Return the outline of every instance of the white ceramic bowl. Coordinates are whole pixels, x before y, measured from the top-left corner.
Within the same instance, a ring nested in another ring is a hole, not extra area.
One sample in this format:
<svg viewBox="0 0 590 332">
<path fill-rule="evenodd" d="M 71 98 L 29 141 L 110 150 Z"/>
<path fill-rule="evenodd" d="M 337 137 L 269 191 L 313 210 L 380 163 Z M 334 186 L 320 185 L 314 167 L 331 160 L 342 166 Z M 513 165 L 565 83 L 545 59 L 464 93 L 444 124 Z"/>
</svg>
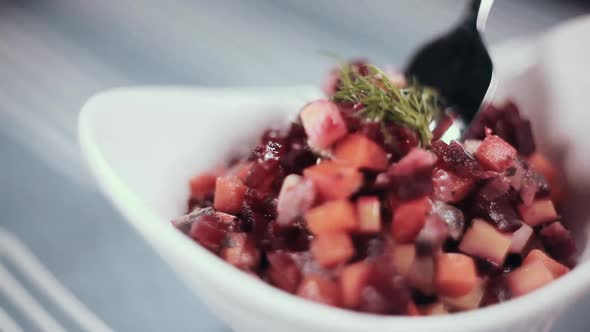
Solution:
<svg viewBox="0 0 590 332">
<path fill-rule="evenodd" d="M 562 108 L 565 96 L 552 90 L 550 81 L 555 83 L 551 62 L 541 57 L 522 66 L 498 65 L 503 79 L 498 96 L 513 95 L 527 114 L 532 114 L 539 145 L 559 162 L 568 173 L 574 195 L 566 211 L 570 215 L 582 252 L 580 264 L 569 274 L 533 293 L 506 303 L 470 312 L 438 317 L 415 318 L 374 316 L 337 309 L 303 300 L 274 288 L 231 267 L 170 226 L 169 220 L 183 213 L 188 192 L 187 180 L 192 175 L 224 160 L 234 149 L 251 145 L 264 127 L 281 125 L 293 117 L 304 103 L 319 96 L 319 92 L 309 87 L 214 89 L 159 87 L 127 88 L 114 90 L 94 96 L 81 111 L 79 127 L 82 150 L 101 188 L 128 220 L 212 309 L 222 319 L 237 332 L 320 332 L 471 331 L 546 331 L 565 309 L 590 291 L 590 265 L 585 244 L 588 236 L 587 218 L 590 208 L 587 204 L 590 185 L 589 158 L 585 155 L 588 145 L 586 102 L 582 108 L 568 103 L 569 108 Z"/>
</svg>

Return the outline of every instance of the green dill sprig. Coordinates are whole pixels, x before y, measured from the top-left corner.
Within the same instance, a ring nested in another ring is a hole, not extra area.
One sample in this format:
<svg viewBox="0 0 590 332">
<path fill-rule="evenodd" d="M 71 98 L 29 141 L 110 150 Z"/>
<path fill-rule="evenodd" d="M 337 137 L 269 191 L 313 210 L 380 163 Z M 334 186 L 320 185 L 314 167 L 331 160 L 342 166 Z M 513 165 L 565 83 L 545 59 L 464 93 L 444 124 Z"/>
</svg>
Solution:
<svg viewBox="0 0 590 332">
<path fill-rule="evenodd" d="M 420 139 L 421 146 L 426 147 L 430 144 L 432 137 L 430 125 L 434 118 L 442 113 L 442 101 L 437 91 L 431 88 L 420 85 L 414 80 L 407 87 L 401 88 L 395 86 L 385 73 L 375 66 L 367 65 L 367 74 L 361 74 L 358 69 L 349 64 L 341 66 L 341 80 L 338 92 L 332 97 L 334 101 L 364 105 L 359 114 L 365 121 L 392 122 L 405 126 L 417 133 Z"/>
</svg>

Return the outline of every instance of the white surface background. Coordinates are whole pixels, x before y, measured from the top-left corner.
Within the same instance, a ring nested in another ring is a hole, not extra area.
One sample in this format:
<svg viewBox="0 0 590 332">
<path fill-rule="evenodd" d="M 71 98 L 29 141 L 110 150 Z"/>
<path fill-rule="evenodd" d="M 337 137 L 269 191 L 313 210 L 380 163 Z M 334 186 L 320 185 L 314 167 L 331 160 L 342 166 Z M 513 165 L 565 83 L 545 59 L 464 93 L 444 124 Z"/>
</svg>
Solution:
<svg viewBox="0 0 590 332">
<path fill-rule="evenodd" d="M 0 1 L 0 212 L 0 224 L 19 236 L 64 284 L 113 328 L 120 331 L 227 331 L 122 220 L 97 192 L 80 159 L 76 139 L 77 111 L 90 95 L 106 88 L 132 84 L 251 85 L 295 84 L 318 81 L 332 60 L 319 53 L 328 49 L 343 56 L 369 56 L 377 62 L 403 64 L 410 50 L 455 20 L 464 3 L 459 0 L 425 1 L 397 0 L 353 1 L 306 0 L 302 1 L 258 0 L 184 0 L 162 1 L 104 0 L 98 1 L 58 0 Z M 488 24 L 491 43 L 538 33 L 564 20 L 590 11 L 586 1 L 523 0 L 519 1 L 497 0 Z M 561 321 L 555 331 L 572 332 L 589 330 L 590 320 L 584 307 L 590 304 L 589 299 Z M 0 293 L 0 308 L 18 318 L 20 313 Z"/>
</svg>

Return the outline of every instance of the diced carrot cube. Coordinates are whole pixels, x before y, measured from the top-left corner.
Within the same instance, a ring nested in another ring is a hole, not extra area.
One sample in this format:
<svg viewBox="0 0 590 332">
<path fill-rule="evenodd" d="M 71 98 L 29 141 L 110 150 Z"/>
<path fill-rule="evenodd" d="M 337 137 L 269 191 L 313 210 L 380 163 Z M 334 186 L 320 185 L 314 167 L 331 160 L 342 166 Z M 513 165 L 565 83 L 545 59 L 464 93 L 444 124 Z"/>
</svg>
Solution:
<svg viewBox="0 0 590 332">
<path fill-rule="evenodd" d="M 320 265 L 321 266 L 326 268 L 333 267 L 342 263 L 344 263 L 354 256 L 355 252 L 355 248 L 349 235 L 345 233 L 328 233 L 317 235 L 314 238 L 311 243 L 311 252 L 313 256 Z"/>
<path fill-rule="evenodd" d="M 238 177 L 219 177 L 216 181 L 214 204 L 214 208 L 219 211 L 229 213 L 238 213 L 241 209 L 242 205 L 247 188 Z"/>
<path fill-rule="evenodd" d="M 426 217 L 431 212 L 431 203 L 428 197 L 424 197 L 412 201 L 403 203 L 394 211 L 391 228 L 393 239 L 402 243 L 407 243 L 413 241 L 424 225 Z"/>
<path fill-rule="evenodd" d="M 550 199 L 536 199 L 531 205 L 527 206 L 523 204 L 518 206 L 518 210 L 524 222 L 532 227 L 534 227 L 548 222 L 557 220 L 558 216 L 553 203 Z"/>
<path fill-rule="evenodd" d="M 415 258 L 415 245 L 411 243 L 409 244 L 396 244 L 393 249 L 393 264 L 399 274 L 403 276 L 407 276 L 414 262 Z"/>
<path fill-rule="evenodd" d="M 569 272 L 570 270 L 569 268 L 561 264 L 546 254 L 542 251 L 538 249 L 533 249 L 527 256 L 523 261 L 522 265 L 526 265 L 536 261 L 542 262 L 551 272 L 554 278 L 557 278 Z"/>
<path fill-rule="evenodd" d="M 566 193 L 564 177 L 563 173 L 557 168 L 544 156 L 540 153 L 535 153 L 530 156 L 528 160 L 534 170 L 540 173 L 547 181 L 551 189 L 551 197 L 552 201 L 558 204 L 562 201 Z"/>
<path fill-rule="evenodd" d="M 300 285 L 296 293 L 297 295 L 306 299 L 325 304 L 335 306 L 339 306 L 341 303 L 340 287 L 336 282 L 324 277 L 314 275 L 310 275 L 305 278 Z"/>
<path fill-rule="evenodd" d="M 306 168 L 303 173 L 305 177 L 312 180 L 317 190 L 320 197 L 324 200 L 344 199 L 347 198 L 358 190 L 361 186 L 363 182 L 363 176 L 361 172 L 354 168 L 346 166 L 340 165 L 332 161 L 324 161 L 319 164 Z"/>
<path fill-rule="evenodd" d="M 308 211 L 305 216 L 308 228 L 314 235 L 337 232 L 346 232 L 354 230 L 358 227 L 355 208 L 353 204 L 345 200 L 336 200 L 327 202 Z"/>
<path fill-rule="evenodd" d="M 511 234 L 506 234 L 499 231 L 496 228 L 485 221 L 480 219 L 474 219 L 470 228 L 465 233 L 459 247 L 461 251 L 470 255 L 477 256 L 488 260 L 498 266 L 504 265 L 503 264 L 512 240 Z"/>
<path fill-rule="evenodd" d="M 381 229 L 381 207 L 380 202 L 378 198 L 374 196 L 370 196 L 366 197 L 359 197 L 357 201 L 358 225 L 357 231 L 361 233 L 378 233 Z"/>
<path fill-rule="evenodd" d="M 475 180 L 467 177 L 461 177 L 453 172 L 439 168 L 433 171 L 433 177 L 434 197 L 439 200 L 445 202 L 458 202 L 463 200 L 471 191 L 475 185 Z"/>
<path fill-rule="evenodd" d="M 525 249 L 527 245 L 530 241 L 532 237 L 534 232 L 533 228 L 528 225 L 523 223 L 521 227 L 512 234 L 512 238 L 511 243 L 509 250 L 510 253 L 521 253 Z"/>
<path fill-rule="evenodd" d="M 196 200 L 201 200 L 214 193 L 216 185 L 216 181 L 217 177 L 213 174 L 208 173 L 204 173 L 191 178 L 189 182 L 191 194 L 191 198 L 198 199 Z"/>
<path fill-rule="evenodd" d="M 376 143 L 362 134 L 349 134 L 336 144 L 333 150 L 333 157 L 335 161 L 357 168 L 364 168 L 376 170 L 386 170 L 388 162 L 387 152 Z"/>
<path fill-rule="evenodd" d="M 554 280 L 553 274 L 542 261 L 534 261 L 524 265 L 513 271 L 508 274 L 507 279 L 510 292 L 514 296 L 520 296 L 528 293 L 541 287 Z"/>
<path fill-rule="evenodd" d="M 420 312 L 424 315 L 428 316 L 439 315 L 444 315 L 449 314 L 449 312 L 446 306 L 443 302 L 436 302 L 429 305 L 420 308 Z"/>
<path fill-rule="evenodd" d="M 444 253 L 437 256 L 436 259 L 435 286 L 438 294 L 451 297 L 459 297 L 467 294 L 476 286 L 478 279 L 475 263 L 471 257 L 462 254 L 452 253 Z"/>
<path fill-rule="evenodd" d="M 498 172 L 503 171 L 510 166 L 516 156 L 517 153 L 515 148 L 498 136 L 494 135 L 488 135 L 483 141 L 477 150 L 475 157 L 482 166 L 487 169 Z"/>
<path fill-rule="evenodd" d="M 305 105 L 300 114 L 303 126 L 308 137 L 310 145 L 322 149 L 327 148 L 339 139 L 346 135 L 347 131 L 347 126 L 337 106 L 333 103 L 327 100 L 318 100 Z"/>
<path fill-rule="evenodd" d="M 367 285 L 371 271 L 371 267 L 369 263 L 365 261 L 362 261 L 357 263 L 349 265 L 343 268 L 340 277 L 340 282 L 342 298 L 342 302 L 345 307 L 353 309 L 358 307 L 360 303 L 363 289 Z"/>
<path fill-rule="evenodd" d="M 485 282 L 480 279 L 477 283 L 475 287 L 467 294 L 463 296 L 457 297 L 441 297 L 441 300 L 448 306 L 457 310 L 471 310 L 476 309 L 479 307 L 485 293 Z"/>
<path fill-rule="evenodd" d="M 238 177 L 242 182 L 245 181 L 246 177 L 248 176 L 249 172 L 253 165 L 253 162 L 246 162 L 242 161 L 237 163 L 230 168 L 225 172 L 225 176 L 228 177 Z"/>
</svg>

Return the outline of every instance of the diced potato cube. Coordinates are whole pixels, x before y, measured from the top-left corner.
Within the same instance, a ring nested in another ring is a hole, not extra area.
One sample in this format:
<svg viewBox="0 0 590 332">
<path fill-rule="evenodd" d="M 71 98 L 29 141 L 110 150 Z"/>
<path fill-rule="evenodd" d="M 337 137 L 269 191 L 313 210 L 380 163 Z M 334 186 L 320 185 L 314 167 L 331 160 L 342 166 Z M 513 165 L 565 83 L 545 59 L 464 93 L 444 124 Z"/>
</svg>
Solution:
<svg viewBox="0 0 590 332">
<path fill-rule="evenodd" d="M 533 228 L 528 225 L 523 223 L 521 227 L 516 231 L 512 234 L 512 238 L 511 243 L 509 250 L 510 253 L 521 253 L 525 248 L 529 242 L 534 232 Z"/>
<path fill-rule="evenodd" d="M 393 216 L 391 228 L 392 235 L 395 240 L 402 243 L 412 242 L 418 234 L 424 225 L 426 217 L 430 213 L 432 205 L 428 197 L 424 197 L 409 202 L 405 202 L 395 209 Z"/>
<path fill-rule="evenodd" d="M 541 287 L 554 280 L 553 274 L 541 260 L 528 263 L 530 264 L 525 264 L 508 274 L 507 279 L 510 292 L 514 296 L 519 296 L 524 295 Z"/>
<path fill-rule="evenodd" d="M 278 197 L 277 206 L 277 225 L 286 226 L 293 224 L 297 219 L 299 217 L 309 210 L 315 201 L 316 191 L 312 181 L 295 174 L 289 174 L 284 180 Z"/>
<path fill-rule="evenodd" d="M 339 284 L 332 280 L 327 278 L 316 275 L 310 275 L 305 278 L 300 285 L 296 293 L 297 295 L 306 299 L 325 304 L 335 306 L 340 306 L 341 302 L 341 296 Z"/>
<path fill-rule="evenodd" d="M 502 266 L 512 241 L 512 235 L 500 232 L 496 228 L 485 221 L 480 219 L 474 219 L 470 228 L 465 233 L 459 247 L 461 251 L 470 255 L 480 257 L 488 260 L 498 266 Z"/>
<path fill-rule="evenodd" d="M 367 197 L 362 197 L 358 198 L 357 202 L 358 224 L 359 222 L 357 231 L 361 233 L 379 233 L 381 229 L 381 205 L 378 197 L 374 196 L 369 196 Z"/>
<path fill-rule="evenodd" d="M 360 304 L 363 289 L 367 285 L 371 270 L 371 266 L 367 261 L 363 261 L 349 265 L 343 268 L 340 277 L 340 282 L 342 298 L 342 302 L 345 307 L 352 309 L 357 308 Z"/>
<path fill-rule="evenodd" d="M 376 143 L 362 134 L 349 134 L 336 144 L 333 150 L 333 159 L 337 162 L 339 162 L 355 168 L 363 168 L 377 170 L 386 170 L 388 162 L 387 152 Z"/>
<path fill-rule="evenodd" d="M 479 163 L 486 169 L 498 172 L 503 171 L 511 165 L 517 153 L 515 148 L 498 136 L 494 135 L 490 135 L 486 137 L 478 148 L 475 156 Z"/>
<path fill-rule="evenodd" d="M 552 221 L 558 220 L 558 215 L 555 209 L 553 202 L 549 199 L 537 199 L 529 206 L 522 204 L 518 206 L 518 210 L 524 222 L 529 225 L 533 227 Z"/>
<path fill-rule="evenodd" d="M 345 233 L 324 233 L 316 236 L 311 243 L 311 253 L 318 263 L 323 267 L 330 268 L 346 262 L 354 256 L 355 250 L 351 239 L 349 235 Z"/>
<path fill-rule="evenodd" d="M 570 270 L 569 268 L 561 264 L 546 254 L 542 251 L 538 249 L 533 249 L 527 256 L 523 261 L 522 265 L 526 265 L 538 261 L 542 262 L 551 272 L 554 278 L 557 278 L 569 272 Z"/>
<path fill-rule="evenodd" d="M 336 104 L 326 100 L 318 100 L 305 105 L 300 114 L 301 120 L 306 133 L 309 138 L 309 145 L 322 149 L 327 148 L 339 139 L 346 135 L 347 131 L 347 126 Z"/>
<path fill-rule="evenodd" d="M 314 235 L 337 232 L 347 232 L 355 230 L 358 226 L 358 223 L 355 208 L 353 204 L 346 200 L 336 200 L 327 202 L 308 211 L 305 216 L 308 228 Z"/>
<path fill-rule="evenodd" d="M 443 253 L 436 257 L 435 287 L 438 294 L 443 296 L 454 297 L 459 297 L 468 294 L 476 285 L 478 281 L 476 266 L 472 258 L 463 254 L 453 253 Z"/>
<path fill-rule="evenodd" d="M 479 307 L 484 295 L 485 291 L 485 282 L 480 279 L 475 287 L 467 294 L 463 296 L 459 297 L 442 297 L 441 299 L 443 303 L 452 308 L 456 310 L 466 311 L 476 309 Z"/>
<path fill-rule="evenodd" d="M 324 161 L 320 163 L 307 168 L 303 172 L 305 177 L 312 180 L 321 199 L 326 200 L 343 199 L 347 198 L 358 190 L 361 186 L 363 182 L 363 174 L 355 168 L 341 165 L 331 161 Z"/>
</svg>

